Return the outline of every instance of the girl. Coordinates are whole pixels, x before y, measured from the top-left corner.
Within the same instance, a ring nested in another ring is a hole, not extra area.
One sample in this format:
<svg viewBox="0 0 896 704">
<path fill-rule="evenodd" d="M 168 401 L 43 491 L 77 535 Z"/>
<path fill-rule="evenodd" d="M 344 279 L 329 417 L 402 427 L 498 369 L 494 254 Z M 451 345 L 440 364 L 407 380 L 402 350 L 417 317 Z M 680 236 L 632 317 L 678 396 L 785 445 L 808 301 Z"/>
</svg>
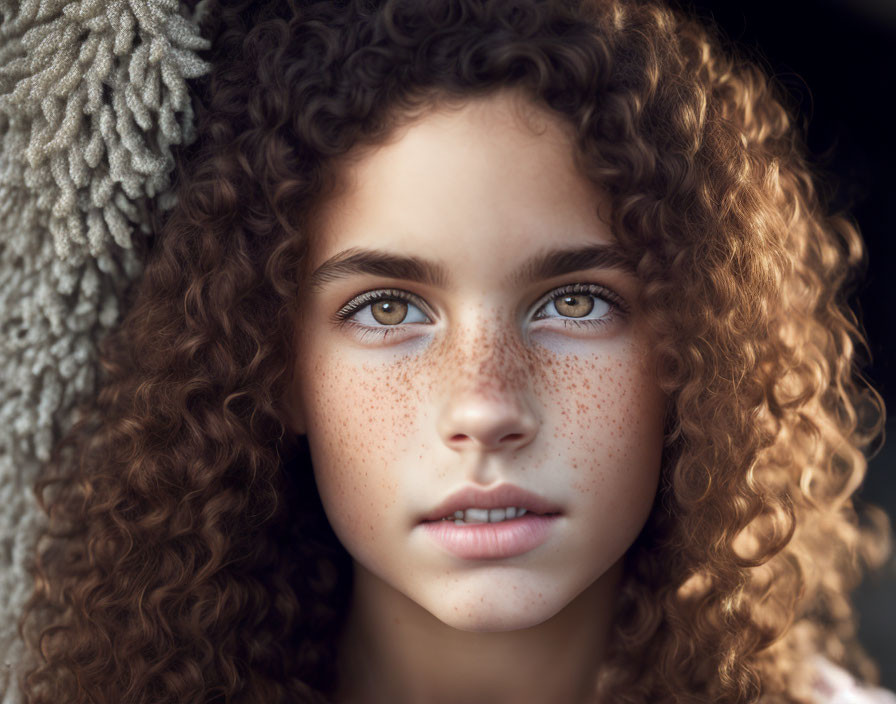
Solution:
<svg viewBox="0 0 896 704">
<path fill-rule="evenodd" d="M 608 0 L 352 0 L 337 2 L 226 3 L 208 10 L 214 72 L 200 90 L 199 141 L 180 158 L 178 204 L 163 224 L 126 321 L 103 345 L 104 388 L 56 452 L 36 490 L 51 522 L 35 560 L 36 589 L 21 623 L 36 660 L 21 684 L 29 702 L 822 702 L 845 696 L 846 670 L 873 681 L 875 668 L 858 646 L 848 594 L 864 565 L 880 564 L 886 551 L 887 519 L 873 508 L 858 514 L 851 499 L 867 468 L 863 452 L 882 432 L 883 400 L 853 371 L 854 349 L 865 341 L 841 294 L 865 250 L 856 229 L 820 203 L 790 118 L 765 74 L 724 54 L 708 30 L 659 5 Z"/>
</svg>

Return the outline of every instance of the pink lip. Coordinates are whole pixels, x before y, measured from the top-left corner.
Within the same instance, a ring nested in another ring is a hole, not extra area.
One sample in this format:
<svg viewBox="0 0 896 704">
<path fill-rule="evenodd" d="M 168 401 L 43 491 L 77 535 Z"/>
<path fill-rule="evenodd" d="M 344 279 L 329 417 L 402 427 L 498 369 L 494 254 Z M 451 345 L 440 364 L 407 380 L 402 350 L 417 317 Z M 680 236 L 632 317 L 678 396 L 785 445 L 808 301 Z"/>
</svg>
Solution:
<svg viewBox="0 0 896 704">
<path fill-rule="evenodd" d="M 528 513 L 522 517 L 497 523 L 489 523 L 458 525 L 452 520 L 427 522 L 422 524 L 422 528 L 433 541 L 448 552 L 462 559 L 495 559 L 508 558 L 525 553 L 544 543 L 549 536 L 550 529 L 559 518 L 558 516 L 542 516 Z"/>
<path fill-rule="evenodd" d="M 452 517 L 455 511 L 470 508 L 487 509 L 513 507 L 526 509 L 529 513 L 540 514 L 560 513 L 560 506 L 543 497 L 511 484 L 506 483 L 487 491 L 474 486 L 468 485 L 453 493 L 438 505 L 420 518 L 420 522 L 437 521 L 445 517 Z"/>
</svg>

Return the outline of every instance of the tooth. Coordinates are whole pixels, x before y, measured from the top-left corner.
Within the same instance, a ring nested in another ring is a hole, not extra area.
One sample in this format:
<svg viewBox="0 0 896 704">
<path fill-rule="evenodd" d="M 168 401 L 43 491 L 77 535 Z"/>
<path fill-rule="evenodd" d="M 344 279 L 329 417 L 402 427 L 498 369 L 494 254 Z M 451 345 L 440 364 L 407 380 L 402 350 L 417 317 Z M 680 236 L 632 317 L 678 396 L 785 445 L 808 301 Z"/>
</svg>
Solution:
<svg viewBox="0 0 896 704">
<path fill-rule="evenodd" d="M 487 522 L 489 519 L 489 511 L 486 509 L 479 509 L 471 508 L 466 510 L 465 515 L 465 522 Z"/>
<path fill-rule="evenodd" d="M 453 516 L 448 516 L 442 519 L 446 521 L 454 520 L 455 524 L 460 525 L 480 523 L 495 523 L 521 517 L 529 512 L 525 509 L 516 507 L 507 507 L 496 509 L 486 509 L 470 508 L 465 510 L 459 510 L 454 512 Z"/>
</svg>

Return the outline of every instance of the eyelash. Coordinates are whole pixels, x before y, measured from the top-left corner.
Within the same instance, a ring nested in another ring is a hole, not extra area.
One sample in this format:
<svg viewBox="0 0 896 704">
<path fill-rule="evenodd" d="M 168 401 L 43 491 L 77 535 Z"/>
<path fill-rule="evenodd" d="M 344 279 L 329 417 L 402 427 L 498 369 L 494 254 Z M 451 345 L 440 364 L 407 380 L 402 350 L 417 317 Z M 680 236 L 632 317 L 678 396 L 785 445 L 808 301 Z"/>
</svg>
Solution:
<svg viewBox="0 0 896 704">
<path fill-rule="evenodd" d="M 599 319 L 579 320 L 572 318 L 559 318 L 567 328 L 598 328 L 610 324 L 627 313 L 628 309 L 622 298 L 610 290 L 598 285 L 577 283 L 562 286 L 552 290 L 537 302 L 536 320 L 546 318 L 537 316 L 549 303 L 566 295 L 587 294 L 605 301 L 611 306 L 607 317 Z M 399 289 L 381 289 L 363 293 L 345 305 L 335 314 L 334 319 L 338 326 L 347 325 L 361 329 L 361 340 L 371 335 L 383 341 L 389 336 L 403 328 L 402 324 L 391 326 L 386 325 L 373 327 L 357 323 L 351 320 L 354 315 L 368 305 L 383 300 L 401 300 L 418 306 L 422 311 L 425 307 L 419 297 Z"/>
</svg>

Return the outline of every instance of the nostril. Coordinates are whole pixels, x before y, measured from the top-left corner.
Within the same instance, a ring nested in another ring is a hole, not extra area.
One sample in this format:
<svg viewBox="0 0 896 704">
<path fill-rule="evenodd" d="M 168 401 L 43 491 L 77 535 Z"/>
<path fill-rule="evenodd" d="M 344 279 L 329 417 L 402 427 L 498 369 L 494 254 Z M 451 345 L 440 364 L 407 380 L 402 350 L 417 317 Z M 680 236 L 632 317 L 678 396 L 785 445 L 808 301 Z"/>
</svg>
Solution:
<svg viewBox="0 0 896 704">
<path fill-rule="evenodd" d="M 525 433 L 511 433 L 501 437 L 494 447 L 510 444 L 518 443 L 525 439 L 526 435 Z M 452 444 L 461 444 L 475 441 L 469 434 L 458 433 L 450 437 L 448 442 Z"/>
</svg>

